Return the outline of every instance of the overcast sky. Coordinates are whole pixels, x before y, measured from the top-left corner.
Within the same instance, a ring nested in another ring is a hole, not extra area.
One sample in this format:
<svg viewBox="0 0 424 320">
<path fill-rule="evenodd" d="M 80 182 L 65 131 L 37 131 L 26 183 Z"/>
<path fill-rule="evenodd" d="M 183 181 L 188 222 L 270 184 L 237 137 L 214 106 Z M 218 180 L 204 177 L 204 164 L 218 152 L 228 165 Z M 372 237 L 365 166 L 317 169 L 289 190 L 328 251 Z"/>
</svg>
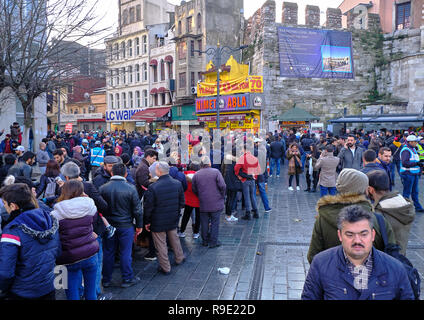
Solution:
<svg viewBox="0 0 424 320">
<path fill-rule="evenodd" d="M 99 27 L 103 28 L 112 27 L 108 33 L 111 34 L 116 30 L 118 23 L 118 0 L 102 0 L 98 10 L 99 17 L 102 17 Z M 321 23 L 325 22 L 325 13 L 327 8 L 337 8 L 344 0 L 289 0 L 289 2 L 294 2 L 298 3 L 299 12 L 298 16 L 299 24 L 304 24 L 305 20 L 305 5 L 316 5 L 320 7 L 321 11 Z M 246 19 L 253 15 L 254 12 L 261 7 L 266 0 L 244 0 L 244 14 Z M 276 0 L 276 21 L 281 23 L 282 7 L 283 0 Z M 168 2 L 176 5 L 180 4 L 181 0 L 168 0 Z M 95 47 L 105 47 L 101 44 Z M 88 0 L 88 2 L 93 2 L 96 0 Z M 103 37 L 107 37 L 106 33 Z"/>
</svg>

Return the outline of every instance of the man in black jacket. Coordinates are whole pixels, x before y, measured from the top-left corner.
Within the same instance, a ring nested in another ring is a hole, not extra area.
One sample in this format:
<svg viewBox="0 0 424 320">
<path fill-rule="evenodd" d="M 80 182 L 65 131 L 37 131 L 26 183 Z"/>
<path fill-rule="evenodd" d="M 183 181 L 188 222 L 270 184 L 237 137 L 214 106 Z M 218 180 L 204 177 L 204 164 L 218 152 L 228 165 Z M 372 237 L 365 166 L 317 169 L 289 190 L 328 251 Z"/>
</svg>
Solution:
<svg viewBox="0 0 424 320">
<path fill-rule="evenodd" d="M 151 232 L 157 252 L 158 259 L 160 267 L 158 271 L 165 274 L 169 274 L 171 269 L 168 257 L 167 236 L 175 256 L 175 263 L 178 265 L 184 261 L 184 256 L 180 241 L 177 233 L 177 229 L 181 210 L 185 205 L 185 201 L 183 188 L 180 182 L 172 178 L 169 174 L 169 165 L 165 162 L 159 162 L 156 166 L 155 172 L 159 179 L 154 184 L 150 185 L 144 196 L 144 204 L 146 229 Z"/>
<path fill-rule="evenodd" d="M 143 226 L 142 207 L 135 187 L 126 181 L 127 171 L 125 165 L 121 163 L 113 164 L 112 171 L 112 176 L 109 182 L 104 185 L 100 188 L 100 193 L 108 205 L 108 209 L 103 214 L 110 224 L 116 228 L 116 232 L 112 238 L 104 238 L 103 283 L 104 288 L 111 286 L 111 281 L 114 265 L 116 247 L 119 246 L 120 259 L 122 275 L 122 282 L 121 287 L 125 288 L 133 285 L 139 282 L 141 279 L 135 276 L 132 268 L 132 246 L 135 234 L 140 234 Z M 133 222 L 135 218 L 135 231 Z"/>
<path fill-rule="evenodd" d="M 273 141 L 270 145 L 270 175 L 272 178 L 274 169 L 275 165 L 276 167 L 276 174 L 278 178 L 280 174 L 280 163 L 281 161 L 284 165 L 285 145 L 281 140 L 281 136 L 280 138 L 279 136 L 277 141 Z"/>
<path fill-rule="evenodd" d="M 113 165 L 118 163 L 121 162 L 118 157 L 114 156 L 106 156 L 104 159 L 104 164 L 95 172 L 95 176 L 92 182 L 97 189 L 100 189 L 101 186 L 107 183 L 110 179 L 112 175 L 112 169 Z"/>
</svg>

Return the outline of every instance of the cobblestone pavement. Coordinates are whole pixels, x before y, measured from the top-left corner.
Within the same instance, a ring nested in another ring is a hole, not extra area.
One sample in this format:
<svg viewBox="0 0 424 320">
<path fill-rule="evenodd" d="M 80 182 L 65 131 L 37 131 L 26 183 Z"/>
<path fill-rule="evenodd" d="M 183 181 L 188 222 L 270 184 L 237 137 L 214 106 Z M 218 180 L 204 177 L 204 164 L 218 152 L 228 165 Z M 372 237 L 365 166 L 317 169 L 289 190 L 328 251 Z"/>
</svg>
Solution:
<svg viewBox="0 0 424 320">
<path fill-rule="evenodd" d="M 149 262 L 144 260 L 145 249 L 136 252 L 133 263 L 135 272 L 141 279 L 140 283 L 130 288 L 124 289 L 118 287 L 121 280 L 119 266 L 115 269 L 113 281 L 116 286 L 104 290 L 113 293 L 113 299 L 172 300 L 204 299 L 209 300 L 245 300 L 249 299 L 266 300 L 296 300 L 300 298 L 309 265 L 306 258 L 314 221 L 316 203 L 319 198 L 319 192 L 309 193 L 303 191 L 306 187 L 304 174 L 301 178 L 301 191 L 288 191 L 287 167 L 283 167 L 280 178 L 270 178 L 268 182 L 268 195 L 272 209 L 272 213 L 266 214 L 258 196 L 260 218 L 248 221 L 227 222 L 222 214 L 220 228 L 221 247 L 211 249 L 201 246 L 201 239 L 192 239 L 190 227 L 186 232 L 187 236 L 181 240 L 186 258 L 186 263 L 172 268 L 170 275 L 163 275 L 157 272 L 158 262 Z M 411 233 L 407 255 L 424 279 L 424 214 L 417 214 Z M 221 274 L 216 270 L 221 267 L 227 267 L 231 269 L 228 275 Z M 421 200 L 424 205 L 424 183 L 421 179 Z M 243 213 L 239 205 L 239 219 Z M 173 254 L 170 252 L 170 261 L 173 262 Z M 397 186 L 401 186 L 398 176 Z M 424 280 L 422 285 L 424 290 Z"/>
</svg>

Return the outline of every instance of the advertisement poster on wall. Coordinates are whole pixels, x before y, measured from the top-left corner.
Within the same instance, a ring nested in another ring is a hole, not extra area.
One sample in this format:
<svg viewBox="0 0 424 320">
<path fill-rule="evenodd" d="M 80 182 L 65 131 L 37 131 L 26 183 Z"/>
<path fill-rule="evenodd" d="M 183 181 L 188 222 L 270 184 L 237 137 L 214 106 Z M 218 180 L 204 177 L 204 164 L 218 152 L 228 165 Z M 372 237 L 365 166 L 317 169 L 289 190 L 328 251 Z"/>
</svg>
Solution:
<svg viewBox="0 0 424 320">
<path fill-rule="evenodd" d="M 328 30 L 311 29 L 287 27 L 279 27 L 278 30 L 280 63 L 280 77 L 303 78 L 322 78 L 345 79 L 354 79 L 354 66 L 352 44 L 352 36 L 351 32 Z"/>
</svg>

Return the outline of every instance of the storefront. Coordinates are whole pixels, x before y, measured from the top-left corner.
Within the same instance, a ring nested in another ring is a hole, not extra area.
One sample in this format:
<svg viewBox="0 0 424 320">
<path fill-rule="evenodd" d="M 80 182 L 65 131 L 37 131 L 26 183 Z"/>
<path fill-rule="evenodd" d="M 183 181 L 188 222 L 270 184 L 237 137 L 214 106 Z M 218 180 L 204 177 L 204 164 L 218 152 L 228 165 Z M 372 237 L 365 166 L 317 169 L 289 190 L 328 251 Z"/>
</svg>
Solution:
<svg viewBox="0 0 424 320">
<path fill-rule="evenodd" d="M 301 108 L 295 106 L 281 115 L 275 118 L 279 123 L 279 130 L 284 131 L 294 129 L 297 131 L 306 131 L 311 129 L 310 126 L 313 121 L 319 120 L 319 117 L 313 115 Z"/>
<path fill-rule="evenodd" d="M 72 124 L 73 131 L 77 130 L 78 131 L 102 131 L 106 130 L 106 120 L 102 113 L 88 113 L 84 114 L 61 114 L 61 130 L 65 130 L 66 124 Z"/>
<path fill-rule="evenodd" d="M 145 131 L 150 131 L 154 133 L 157 133 L 164 129 L 172 127 L 171 120 L 172 110 L 171 112 L 171 107 L 162 107 L 148 108 L 144 110 L 138 112 L 131 116 L 131 120 L 141 123 L 144 122 L 147 130 Z"/>
<path fill-rule="evenodd" d="M 261 123 L 261 110 L 257 109 L 258 103 L 254 104 L 258 101 L 259 94 L 243 93 L 245 94 L 228 95 L 220 97 L 220 128 L 223 129 L 248 131 L 257 132 L 259 131 Z M 199 122 L 204 123 L 204 127 L 208 129 L 216 129 L 217 113 L 216 114 L 217 98 L 215 97 L 196 98 L 196 112 Z"/>
<path fill-rule="evenodd" d="M 195 105 L 191 104 L 190 105 L 172 106 L 172 129 L 178 132 L 181 130 L 181 126 L 183 125 L 187 126 L 188 124 L 190 130 L 201 128 L 203 127 L 199 121 L 196 115 L 196 109 Z"/>
<path fill-rule="evenodd" d="M 106 111 L 106 115 L 105 119 L 107 123 L 107 130 L 111 131 L 120 130 L 126 130 L 127 132 L 138 131 L 144 131 L 139 122 L 137 127 L 137 121 L 132 119 L 133 115 L 140 111 L 145 110 L 145 109 L 129 109 L 123 110 L 119 109 L 119 110 L 110 109 Z"/>
</svg>

